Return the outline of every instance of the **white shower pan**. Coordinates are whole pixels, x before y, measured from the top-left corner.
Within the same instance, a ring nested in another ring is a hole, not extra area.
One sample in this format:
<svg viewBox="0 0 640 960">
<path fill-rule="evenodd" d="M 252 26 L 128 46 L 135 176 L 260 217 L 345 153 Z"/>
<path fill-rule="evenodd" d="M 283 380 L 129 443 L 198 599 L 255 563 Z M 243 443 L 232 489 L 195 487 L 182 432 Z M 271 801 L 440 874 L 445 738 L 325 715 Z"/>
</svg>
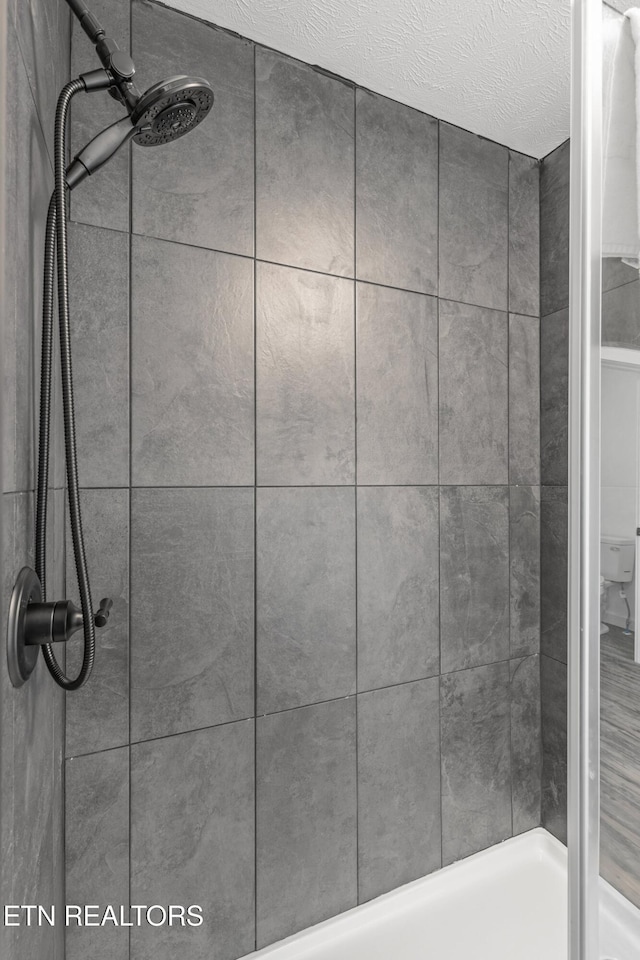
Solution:
<svg viewBox="0 0 640 960">
<path fill-rule="evenodd" d="M 567 960 L 567 859 L 565 847 L 541 827 L 470 857 L 248 956 L 243 960 L 472 960 Z M 616 960 L 637 960 L 640 956 L 640 912 L 602 880 L 601 901 L 601 957 Z"/>
</svg>

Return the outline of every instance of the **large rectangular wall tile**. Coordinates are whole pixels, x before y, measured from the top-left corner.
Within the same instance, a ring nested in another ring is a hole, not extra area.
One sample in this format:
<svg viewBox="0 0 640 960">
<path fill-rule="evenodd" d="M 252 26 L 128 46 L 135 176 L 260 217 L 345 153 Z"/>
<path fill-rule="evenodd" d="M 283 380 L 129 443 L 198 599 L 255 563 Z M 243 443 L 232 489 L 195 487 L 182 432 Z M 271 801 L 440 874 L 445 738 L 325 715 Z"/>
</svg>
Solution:
<svg viewBox="0 0 640 960">
<path fill-rule="evenodd" d="M 180 955 L 195 960 L 234 960 L 254 949 L 254 728 L 251 720 L 132 746 L 131 767 L 131 903 L 202 905 L 204 923 L 197 927 L 175 925 L 156 928 L 145 924 L 132 930 L 131 960 L 171 960 Z"/>
<path fill-rule="evenodd" d="M 568 373 L 569 325 L 568 310 L 564 309 L 556 313 L 542 318 L 540 329 L 540 392 L 541 398 L 540 417 L 541 465 L 541 478 L 543 485 L 567 484 L 568 456 Z"/>
<path fill-rule="evenodd" d="M 69 229 L 70 291 L 70 306 L 72 318 L 74 377 L 80 481 L 83 486 L 128 486 L 129 479 L 129 238 L 126 234 L 79 224 L 71 224 Z"/>
<path fill-rule="evenodd" d="M 358 796 L 359 902 L 363 902 L 428 873 L 441 866 L 439 701 L 439 679 L 433 678 L 360 695 L 358 699 Z"/>
<path fill-rule="evenodd" d="M 256 178 L 257 255 L 262 259 L 353 277 L 354 255 L 354 91 L 351 86 L 322 74 L 302 62 L 285 57 L 269 49 L 258 47 L 256 51 Z"/>
<path fill-rule="evenodd" d="M 602 298 L 602 344 L 629 347 L 637 350 L 640 346 L 640 280 L 635 281 L 605 292 Z"/>
<path fill-rule="evenodd" d="M 540 325 L 536 318 L 511 314 L 509 318 L 509 481 L 513 484 L 536 484 L 540 482 Z"/>
<path fill-rule="evenodd" d="M 367 284 L 357 284 L 357 420 L 358 482 L 364 484 L 434 484 L 438 482 L 438 351 L 437 302 L 434 298 Z"/>
<path fill-rule="evenodd" d="M 9 904 L 38 903 L 56 905 L 56 911 L 61 909 L 62 891 L 56 882 L 62 851 L 56 842 L 60 836 L 63 816 L 63 800 L 60 768 L 62 761 L 60 746 L 63 718 L 62 692 L 53 683 L 41 656 L 28 682 L 18 689 L 11 686 L 5 661 L 0 682 L 0 733 L 2 788 L 2 890 L 10 889 Z M 32 493 L 2 495 L 2 608 L 6 612 L 15 577 L 23 565 L 33 566 L 33 535 L 34 514 Z M 59 928 L 21 926 L 10 932 L 9 957 L 13 960 L 47 959 L 57 948 L 56 940 L 64 936 Z M 52 571 L 52 581 L 57 582 L 57 572 Z"/>
<path fill-rule="evenodd" d="M 23 491 L 34 487 L 36 402 L 41 333 L 42 271 L 45 224 L 53 179 L 42 128 L 37 118 L 26 72 L 14 30 L 9 30 L 7 39 L 6 140 L 2 146 L 5 182 L 5 221 L 6 241 L 3 268 L 2 348 L 1 352 L 3 423 L 2 488 L 4 492 Z"/>
<path fill-rule="evenodd" d="M 503 310 L 508 308 L 508 149 L 447 123 L 440 123 L 440 190 L 439 231 L 440 297 Z"/>
<path fill-rule="evenodd" d="M 539 653 L 540 645 L 540 491 L 539 487 L 511 486 L 510 494 L 510 657 L 519 657 Z"/>
<path fill-rule="evenodd" d="M 355 497 L 353 489 L 337 488 L 258 489 L 257 500 L 257 631 L 258 713 L 267 713 L 348 695 L 355 692 L 356 637 L 355 608 Z"/>
<path fill-rule="evenodd" d="M 107 625 L 97 631 L 97 648 L 95 662 L 90 682 L 66 700 L 66 754 L 70 757 L 127 744 L 129 736 L 128 645 L 129 621 L 129 491 L 117 489 L 82 490 L 82 508 L 85 544 L 91 581 L 93 603 L 96 610 L 102 597 L 112 598 L 113 606 Z M 82 662 L 84 640 L 80 631 L 66 646 L 66 664 L 68 676 L 76 676 Z M 67 594 L 80 606 L 71 538 L 67 536 Z"/>
<path fill-rule="evenodd" d="M 361 279 L 431 294 L 437 294 L 438 150 L 438 125 L 436 120 L 420 112 L 359 88 L 356 92 L 356 230 L 357 276 Z"/>
<path fill-rule="evenodd" d="M 130 147 L 125 146 L 94 176 L 71 194 L 70 207 L 72 220 L 123 231 L 129 231 L 129 185 Z M 122 105 L 103 92 L 77 96 L 74 100 L 71 115 L 71 156 L 75 156 L 96 134 L 121 118 L 123 113 Z M 114 38 L 121 50 L 128 52 L 130 47 L 130 0 L 94 0 L 91 10 L 104 28 L 108 37 Z M 72 16 L 71 61 L 71 75 L 75 77 L 83 72 L 96 69 L 97 64 L 95 49 L 76 18 Z M 163 73 L 153 83 L 167 74 Z"/>
<path fill-rule="evenodd" d="M 68 760 L 66 764 L 66 903 L 80 906 L 99 904 L 102 911 L 109 904 L 114 906 L 117 915 L 121 904 L 128 910 L 129 898 L 129 751 L 127 747 Z M 66 960 L 78 960 L 90 956 L 96 960 L 129 960 L 129 929 L 108 923 L 103 927 L 78 926 L 72 923 L 66 929 Z"/>
<path fill-rule="evenodd" d="M 439 307 L 439 376 L 440 482 L 448 484 L 499 484 L 508 482 L 508 314 L 473 306 L 441 300 Z"/>
<path fill-rule="evenodd" d="M 253 264 L 246 259 L 156 240 L 134 237 L 132 283 L 132 452 L 134 485 L 247 485 L 254 482 Z"/>
<path fill-rule="evenodd" d="M 504 662 L 450 674 L 441 678 L 442 821 L 443 864 L 447 864 L 497 843 L 511 836 L 509 662 Z"/>
<path fill-rule="evenodd" d="M 357 850 L 355 697 L 258 718 L 257 727 L 257 947 L 261 947 L 354 906 L 357 902 Z"/>
<path fill-rule="evenodd" d="M 258 483 L 266 485 L 309 484 L 347 484 L 355 481 L 354 323 L 353 284 L 348 281 L 268 264 L 259 264 L 257 278 L 257 435 Z"/>
<path fill-rule="evenodd" d="M 440 496 L 441 668 L 443 673 L 506 659 L 509 655 L 509 502 L 508 489 L 504 487 L 443 487 Z"/>
<path fill-rule="evenodd" d="M 528 156 L 510 150 L 509 157 L 509 308 L 512 312 L 537 317 L 540 311 L 540 285 L 539 268 L 540 260 L 539 203 L 540 162 Z"/>
<path fill-rule="evenodd" d="M 133 494 L 131 542 L 132 567 L 131 718 L 133 740 L 161 736 L 253 716 L 254 605 L 253 600 L 253 491 L 233 489 L 134 490 Z"/>
<path fill-rule="evenodd" d="M 567 804 L 567 668 L 564 664 L 542 655 L 541 664 L 542 748 L 543 752 L 542 783 L 542 825 L 566 844 Z"/>
<path fill-rule="evenodd" d="M 212 85 L 215 99 L 211 112 L 197 128 L 179 140 L 156 149 L 134 149 L 132 172 L 132 214 L 133 232 L 251 256 L 253 252 L 254 184 L 253 130 L 254 116 L 254 52 L 252 43 L 158 4 L 132 0 L 132 45 L 140 89 L 144 90 L 167 76 L 184 75 L 204 78 Z"/>
<path fill-rule="evenodd" d="M 549 656 L 567 663 L 567 575 L 568 553 L 568 520 L 567 487 L 545 487 L 541 489 L 541 652 Z"/>
<path fill-rule="evenodd" d="M 58 94 L 69 79 L 70 35 L 72 17 L 65 0 L 10 0 L 7 4 L 10 24 L 15 27 L 18 43 L 28 77 L 38 121 L 46 136 L 49 155 L 53 164 L 53 145 L 54 119 Z"/>
<path fill-rule="evenodd" d="M 2 593 L 2 611 L 8 611 L 12 591 L 18 572 L 26 565 L 33 567 L 34 561 L 35 517 L 35 497 L 33 492 L 17 493 L 2 493 L 2 538 L 0 545 L 2 552 L 2 562 L 0 566 Z"/>
<path fill-rule="evenodd" d="M 540 661 L 538 655 L 510 661 L 511 709 L 511 774 L 513 821 L 513 834 L 517 835 L 540 825 L 541 821 L 541 771 L 542 765 L 540 687 Z"/>
<path fill-rule="evenodd" d="M 547 315 L 567 306 L 569 299 L 569 172 L 570 149 L 568 140 L 541 161 L 540 172 L 540 227 L 541 315 Z"/>
<path fill-rule="evenodd" d="M 358 492 L 358 685 L 360 691 L 421 678 L 437 674 L 439 665 L 439 580 L 438 557 L 439 541 L 438 518 L 438 488 L 420 487 L 371 488 L 359 487 Z"/>
</svg>

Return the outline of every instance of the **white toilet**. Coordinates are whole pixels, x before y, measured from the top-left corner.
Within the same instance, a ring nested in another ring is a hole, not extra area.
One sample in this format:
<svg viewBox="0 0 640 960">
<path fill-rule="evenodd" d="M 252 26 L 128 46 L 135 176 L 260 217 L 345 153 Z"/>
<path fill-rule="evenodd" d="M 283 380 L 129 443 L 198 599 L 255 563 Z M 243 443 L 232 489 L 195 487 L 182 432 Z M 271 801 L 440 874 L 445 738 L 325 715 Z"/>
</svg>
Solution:
<svg viewBox="0 0 640 960">
<path fill-rule="evenodd" d="M 608 589 L 613 583 L 621 584 L 630 582 L 633 578 L 635 550 L 635 540 L 618 536 L 602 534 L 600 555 L 601 565 L 600 590 L 601 604 L 601 635 L 607 633 L 609 628 L 603 621 Z"/>
</svg>

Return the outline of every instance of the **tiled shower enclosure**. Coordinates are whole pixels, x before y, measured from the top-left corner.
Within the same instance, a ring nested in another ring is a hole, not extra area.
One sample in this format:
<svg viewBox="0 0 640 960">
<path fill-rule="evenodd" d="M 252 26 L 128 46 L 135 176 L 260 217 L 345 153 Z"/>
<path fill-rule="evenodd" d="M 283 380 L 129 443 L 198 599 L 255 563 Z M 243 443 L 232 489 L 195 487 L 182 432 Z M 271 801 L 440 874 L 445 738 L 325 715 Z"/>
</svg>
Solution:
<svg viewBox="0 0 640 960">
<path fill-rule="evenodd" d="M 67 703 L 67 897 L 110 902 L 205 902 L 211 921 L 188 935 L 190 955 L 234 958 L 540 822 L 539 654 L 538 162 L 217 29 L 150 3 L 132 3 L 130 44 L 144 85 L 166 71 L 207 76 L 217 93 L 213 121 L 165 152 L 136 150 L 98 179 L 73 198 L 71 246 L 85 508 L 97 594 L 120 587 L 114 623 L 91 685 Z M 132 931 L 131 956 L 146 957 L 179 949 L 180 932 L 143 929 Z M 101 950 L 104 933 L 68 931 L 69 958 Z M 102 15 L 117 36 L 127 36 L 130 5 L 111 3 Z M 92 63 L 83 35 L 74 31 L 73 69 Z M 88 100 L 77 122 L 79 142 L 94 122 Z M 128 931 L 121 932 L 115 955 L 128 956 Z M 94 360 L 96 341 L 109 359 L 107 370 Z M 90 295 L 82 278 L 97 279 Z"/>
<path fill-rule="evenodd" d="M 110 624 L 100 635 L 95 672 L 87 688 L 66 697 L 65 770 L 66 902 L 204 904 L 202 928 L 68 929 L 67 960 L 163 960 L 184 954 L 195 960 L 231 960 L 542 822 L 542 771 L 540 669 L 540 162 L 148 0 L 103 0 L 92 5 L 111 34 L 131 46 L 143 89 L 164 75 L 187 73 L 208 78 L 217 98 L 212 116 L 197 131 L 163 150 L 125 150 L 72 196 L 70 236 L 71 290 L 83 512 L 94 595 L 116 598 Z M 549 645 L 543 674 L 558 686 L 545 755 L 545 794 L 562 806 L 561 669 Z M 121 114 L 106 96 L 74 102 L 73 147 Z M 19 489 L 25 508 L 9 569 L 15 570 L 30 556 L 33 462 Z M 73 25 L 71 74 L 94 67 L 92 46 Z M 564 475 L 543 477 L 542 512 L 560 508 Z M 559 258 L 551 255 L 542 276 L 543 314 L 552 313 L 549 275 Z M 46 941 L 14 944 L 30 960 L 50 957 Z M 561 588 L 543 570 L 543 613 Z M 75 597 L 73 561 L 67 550 L 67 593 Z M 34 97 L 55 87 L 30 77 Z M 51 822 L 63 813 L 60 799 L 46 810 Z M 9 39 L 18 57 L 19 19 Z M 27 347 L 11 358 L 21 368 Z"/>
</svg>

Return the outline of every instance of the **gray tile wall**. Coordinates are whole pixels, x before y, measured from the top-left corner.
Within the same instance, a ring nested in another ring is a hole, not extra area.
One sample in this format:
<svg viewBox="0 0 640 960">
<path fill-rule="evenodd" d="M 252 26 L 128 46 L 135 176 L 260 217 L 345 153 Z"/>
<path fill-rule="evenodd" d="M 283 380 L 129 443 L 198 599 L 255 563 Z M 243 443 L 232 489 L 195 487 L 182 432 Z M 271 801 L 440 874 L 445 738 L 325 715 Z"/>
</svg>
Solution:
<svg viewBox="0 0 640 960">
<path fill-rule="evenodd" d="M 541 444 L 541 702 L 543 757 L 542 797 L 543 825 L 566 842 L 567 764 L 567 516 L 568 360 L 568 316 L 569 146 L 568 141 L 541 163 L 540 199 L 542 320 L 540 332 L 541 392 L 540 422 Z M 630 704 L 637 686 L 634 668 L 624 651 L 625 637 L 602 643 L 601 835 L 601 867 L 604 876 L 635 903 L 640 902 L 640 872 L 631 852 L 638 840 L 635 823 L 639 797 L 637 787 L 629 778 L 630 756 L 637 726 Z M 636 347 L 640 345 L 640 285 L 637 272 L 618 260 L 603 259 L 602 344 Z"/>
<path fill-rule="evenodd" d="M 538 279 L 538 162 L 161 6 L 133 0 L 131 44 L 146 84 L 172 71 L 201 74 L 213 80 L 217 103 L 210 119 L 188 137 L 159 151 L 133 151 L 132 177 L 90 182 L 74 207 L 73 241 L 84 269 L 100 279 L 79 302 L 78 350 L 88 357 L 99 337 L 113 363 L 100 377 L 100 401 L 87 375 L 80 385 L 88 536 L 98 590 L 116 594 L 116 606 L 99 655 L 93 694 L 77 698 L 68 712 L 67 771 L 78 792 L 67 804 L 68 884 L 78 891 L 92 869 L 128 902 L 204 903 L 205 924 L 195 932 L 145 930 L 125 939 L 86 929 L 67 939 L 68 958 L 216 957 L 230 960 L 540 822 Z M 101 797 L 92 843 L 75 826 L 94 797 Z M 126 2 L 110 0 L 99 12 L 126 36 Z M 74 34 L 74 62 L 93 62 L 84 36 Z M 104 474 L 98 456 L 101 435 L 113 449 Z"/>
<path fill-rule="evenodd" d="M 567 739 L 566 719 L 567 699 L 567 596 L 568 368 L 569 234 L 569 167 L 570 145 L 567 141 L 541 162 L 540 175 L 540 278 L 541 300 L 540 343 L 540 460 L 541 480 L 540 529 L 540 633 L 541 671 L 540 676 L 543 760 L 542 789 L 542 809 L 543 825 L 566 843 Z"/>
<path fill-rule="evenodd" d="M 69 15 L 65 0 L 11 0 L 7 5 L 7 57 L 1 73 L 6 76 L 5 126 L 0 132 L 4 170 L 6 242 L 2 261 L 4 300 L 0 314 L 0 355 L 2 364 L 3 466 L 1 479 L 2 521 L 0 605 L 3 643 L 0 685 L 0 889 L 2 904 L 39 903 L 61 909 L 64 896 L 62 779 L 64 732 L 63 694 L 51 679 L 41 658 L 28 684 L 17 690 L 11 686 L 5 664 L 4 645 L 7 607 L 16 575 L 25 564 L 33 565 L 36 395 L 39 373 L 44 228 L 49 197 L 53 187 L 52 141 L 55 100 L 69 73 Z M 49 546 L 48 554 L 49 590 L 62 597 L 64 589 L 64 494 L 61 476 L 59 403 L 55 394 L 53 404 Z M 9 960 L 62 960 L 64 947 L 63 927 L 0 925 L 0 956 Z"/>
</svg>

